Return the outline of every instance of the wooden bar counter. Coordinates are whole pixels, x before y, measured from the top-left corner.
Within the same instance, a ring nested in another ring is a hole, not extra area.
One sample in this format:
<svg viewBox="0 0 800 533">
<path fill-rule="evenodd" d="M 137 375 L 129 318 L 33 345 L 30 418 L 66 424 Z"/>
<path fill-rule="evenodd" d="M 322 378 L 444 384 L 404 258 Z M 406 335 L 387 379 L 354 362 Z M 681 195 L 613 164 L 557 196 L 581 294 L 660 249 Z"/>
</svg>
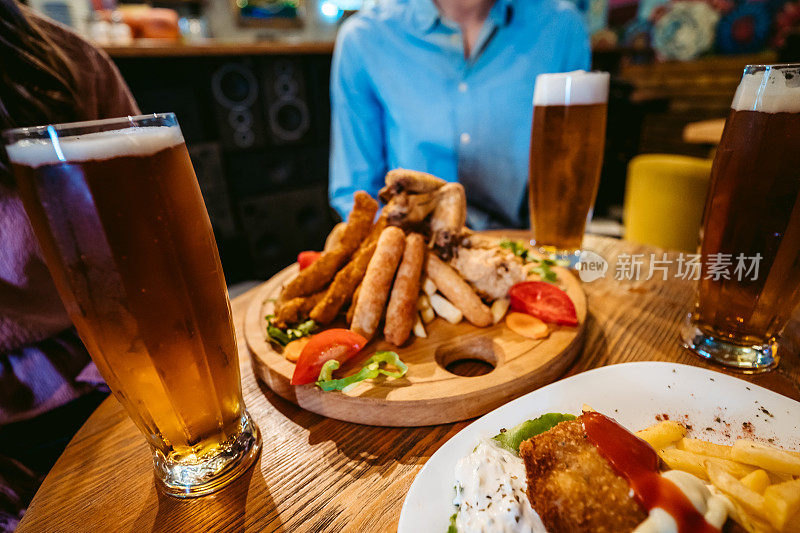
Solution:
<svg viewBox="0 0 800 533">
<path fill-rule="evenodd" d="M 225 56 L 272 55 L 332 54 L 334 43 L 329 41 L 273 41 L 231 42 L 211 40 L 192 43 L 182 43 L 154 40 L 139 40 L 133 45 L 106 46 L 102 48 L 113 58 L 166 57 L 202 57 Z"/>
<path fill-rule="evenodd" d="M 233 300 L 232 307 L 238 333 L 245 402 L 262 432 L 263 448 L 260 459 L 246 475 L 215 495 L 193 500 L 179 500 L 160 494 L 156 488 L 149 449 L 114 397 L 105 401 L 76 435 L 41 486 L 19 528 L 20 533 L 48 531 L 69 532 L 108 531 L 120 532 L 303 531 L 395 531 L 403 501 L 413 478 L 433 452 L 469 422 L 420 428 L 381 428 L 346 423 L 312 414 L 284 401 L 255 380 L 247 347 L 241 335 L 241 320 L 257 288 Z M 678 346 L 678 330 L 694 298 L 694 283 L 671 276 L 664 282 L 659 275 L 648 281 L 615 281 L 614 263 L 621 254 L 656 254 L 660 260 L 662 251 L 613 239 L 587 237 L 585 246 L 607 259 L 611 265 L 605 279 L 583 284 L 590 303 L 585 346 L 568 375 L 601 366 L 631 361 L 655 360 L 709 366 Z M 800 399 L 800 323 L 795 315 L 783 338 L 784 357 L 778 369 L 766 375 L 741 377 L 795 399 Z M 525 237 L 523 233 L 504 232 L 508 236 Z"/>
</svg>

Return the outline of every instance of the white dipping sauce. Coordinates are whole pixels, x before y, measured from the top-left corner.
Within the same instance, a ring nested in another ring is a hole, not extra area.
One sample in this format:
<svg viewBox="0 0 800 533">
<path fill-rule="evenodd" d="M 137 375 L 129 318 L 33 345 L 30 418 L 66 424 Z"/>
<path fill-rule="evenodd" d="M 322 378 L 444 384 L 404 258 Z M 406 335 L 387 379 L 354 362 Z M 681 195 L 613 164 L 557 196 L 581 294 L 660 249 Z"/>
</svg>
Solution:
<svg viewBox="0 0 800 533">
<path fill-rule="evenodd" d="M 676 485 L 692 503 L 699 513 L 703 515 L 707 523 L 721 530 L 731 509 L 732 504 L 726 497 L 719 494 L 712 493 L 708 486 L 700 479 L 690 473 L 674 470 L 662 473 L 661 475 Z M 651 510 L 648 517 L 632 533 L 677 533 L 677 524 L 674 518 L 663 509 L 656 507 Z"/>
<path fill-rule="evenodd" d="M 531 506 L 526 495 L 526 474 L 524 464 L 520 457 L 498 446 L 492 439 L 482 439 L 471 454 L 459 460 L 455 470 L 456 496 L 454 504 L 459 508 L 455 523 L 459 533 L 480 532 L 517 533 L 547 533 L 538 515 Z"/>
</svg>

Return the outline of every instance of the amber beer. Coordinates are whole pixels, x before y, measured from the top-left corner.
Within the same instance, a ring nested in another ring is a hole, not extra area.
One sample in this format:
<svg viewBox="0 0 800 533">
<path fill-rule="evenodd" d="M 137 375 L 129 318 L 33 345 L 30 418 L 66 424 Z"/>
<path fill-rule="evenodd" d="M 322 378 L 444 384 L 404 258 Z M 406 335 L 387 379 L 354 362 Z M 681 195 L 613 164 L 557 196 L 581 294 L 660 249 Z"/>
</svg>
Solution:
<svg viewBox="0 0 800 533">
<path fill-rule="evenodd" d="M 597 193 L 604 152 L 609 73 L 576 71 L 577 72 L 538 75 L 535 86 L 529 173 L 529 202 L 532 228 L 536 245 L 540 250 L 557 255 L 571 255 L 580 249 L 587 220 Z"/>
<path fill-rule="evenodd" d="M 20 194 L 64 304 L 101 374 L 153 448 L 157 473 L 169 492 L 181 495 L 200 495 L 221 486 L 249 464 L 258 449 L 258 434 L 243 405 L 237 352 L 225 282 L 213 233 L 189 156 L 174 115 L 168 114 L 114 122 L 65 126 L 43 139 L 38 129 L 7 132 L 12 141 L 7 149 Z"/>
<path fill-rule="evenodd" d="M 727 365 L 750 371 L 765 370 L 778 363 L 776 339 L 800 300 L 800 65 L 776 65 L 772 66 L 748 66 L 737 90 L 712 168 L 710 189 L 705 210 L 701 249 L 703 265 L 695 309 L 684 337 L 686 346 L 703 356 Z M 730 260 L 729 278 L 714 274 L 711 264 L 720 264 L 720 260 Z"/>
</svg>

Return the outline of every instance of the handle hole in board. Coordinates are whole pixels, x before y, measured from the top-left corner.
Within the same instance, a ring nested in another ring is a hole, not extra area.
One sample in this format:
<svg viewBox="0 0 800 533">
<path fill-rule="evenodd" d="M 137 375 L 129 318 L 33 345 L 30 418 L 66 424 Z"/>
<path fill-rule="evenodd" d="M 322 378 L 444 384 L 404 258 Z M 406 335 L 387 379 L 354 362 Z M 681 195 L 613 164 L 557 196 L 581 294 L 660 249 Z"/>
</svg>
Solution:
<svg viewBox="0 0 800 533">
<path fill-rule="evenodd" d="M 437 347 L 435 358 L 439 366 L 452 374 L 464 377 L 473 377 L 485 375 L 493 371 L 496 367 L 500 359 L 496 346 L 490 338 L 472 338 L 467 341 L 446 344 Z"/>
</svg>

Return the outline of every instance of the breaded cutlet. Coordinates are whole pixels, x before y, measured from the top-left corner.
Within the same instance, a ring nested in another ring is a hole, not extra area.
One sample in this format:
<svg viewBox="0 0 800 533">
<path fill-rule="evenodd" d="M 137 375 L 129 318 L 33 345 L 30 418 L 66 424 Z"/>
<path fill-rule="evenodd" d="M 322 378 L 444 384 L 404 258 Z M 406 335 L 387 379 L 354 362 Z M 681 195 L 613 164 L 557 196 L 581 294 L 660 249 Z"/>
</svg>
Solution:
<svg viewBox="0 0 800 533">
<path fill-rule="evenodd" d="M 523 442 L 520 447 L 520 455 L 524 460 L 527 476 L 527 492 L 531 505 L 539 515 L 549 533 L 597 532 L 622 533 L 632 531 L 648 516 L 634 499 L 627 480 L 617 474 L 597 450 L 586 434 L 580 417 L 574 420 L 562 422 L 550 430 Z"/>
</svg>

